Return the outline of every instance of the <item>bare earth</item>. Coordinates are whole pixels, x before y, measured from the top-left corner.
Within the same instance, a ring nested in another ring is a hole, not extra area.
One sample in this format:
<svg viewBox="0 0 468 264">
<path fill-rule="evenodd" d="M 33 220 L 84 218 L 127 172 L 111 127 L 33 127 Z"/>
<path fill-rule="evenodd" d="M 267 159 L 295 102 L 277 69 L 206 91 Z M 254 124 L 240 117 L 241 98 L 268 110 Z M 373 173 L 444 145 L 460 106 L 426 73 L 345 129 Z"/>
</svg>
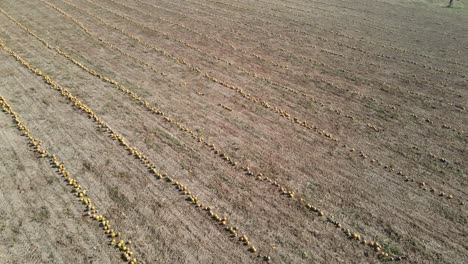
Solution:
<svg viewBox="0 0 468 264">
<path fill-rule="evenodd" d="M 43 146 L 65 163 L 69 173 L 78 179 L 96 206 L 131 243 L 134 257 L 141 263 L 377 263 L 395 260 L 404 263 L 466 263 L 468 256 L 468 49 L 468 1 L 455 1 L 454 9 L 444 8 L 448 1 L 422 0 L 358 0 L 354 1 L 334 0 L 175 0 L 0 0 L 0 42 L 69 91 L 153 163 L 155 168 L 191 190 L 189 195 L 180 187 L 158 177 L 63 95 L 0 47 L 0 93 Z M 126 253 L 115 246 L 49 162 L 35 153 L 6 111 L 0 113 L 0 263 L 120 263 Z M 204 205 L 190 202 L 190 195 L 195 195 Z M 157 107 L 164 115 L 149 110 Z M 228 221 L 216 220 L 215 213 Z"/>
</svg>

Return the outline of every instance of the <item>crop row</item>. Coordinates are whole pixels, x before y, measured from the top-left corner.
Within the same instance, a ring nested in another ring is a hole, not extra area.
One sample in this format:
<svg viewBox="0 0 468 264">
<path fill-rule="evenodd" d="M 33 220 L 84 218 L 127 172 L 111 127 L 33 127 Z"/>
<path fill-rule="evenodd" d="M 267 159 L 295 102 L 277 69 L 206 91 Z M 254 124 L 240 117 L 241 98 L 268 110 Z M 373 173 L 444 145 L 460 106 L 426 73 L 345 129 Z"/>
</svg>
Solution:
<svg viewBox="0 0 468 264">
<path fill-rule="evenodd" d="M 172 177 L 158 171 L 156 165 L 143 153 L 133 146 L 129 144 L 125 138 L 116 132 L 90 108 L 83 103 L 67 89 L 61 86 L 49 76 L 43 73 L 40 69 L 35 67 L 21 57 L 14 51 L 1 42 L 0 43 L 1 47 L 25 67 L 37 76 L 41 77 L 50 88 L 57 91 L 89 118 L 98 125 L 98 131 L 108 134 L 112 140 L 116 141 L 123 150 L 141 162 L 155 178 L 163 181 L 168 187 L 173 189 L 185 197 L 187 202 L 200 210 L 204 211 L 212 223 L 216 223 L 218 227 L 223 227 L 226 233 L 233 238 L 237 238 L 240 244 L 244 246 L 252 253 L 256 253 L 257 249 L 252 243 L 246 233 L 242 233 L 237 226 L 229 224 L 230 222 L 227 216 L 222 216 L 215 211 L 212 206 L 202 202 L 194 192 L 186 185 L 176 180 Z M 145 104 L 141 98 L 122 86 L 117 82 L 87 68 L 75 60 L 74 64 L 84 69 L 89 73 L 101 78 L 114 85 L 116 85 L 133 98 Z M 95 220 L 100 221 L 106 233 L 110 230 L 110 225 L 107 219 L 101 215 L 97 215 L 95 208 L 91 208 L 90 214 Z M 120 241 L 117 245 L 123 252 L 128 254 L 129 248 L 125 246 L 125 242 Z M 49 44 L 49 48 L 61 53 L 61 55 L 67 56 L 59 48 L 52 48 Z M 162 115 L 163 113 L 156 109 L 151 107 L 152 110 L 155 114 Z M 265 256 L 257 255 L 266 260 L 270 260 L 270 256 Z M 69 182 L 75 183 L 76 179 L 70 178 Z M 88 203 L 86 198 L 83 202 Z"/>
<path fill-rule="evenodd" d="M 42 141 L 34 136 L 27 126 L 20 119 L 17 113 L 12 108 L 10 104 L 0 95 L 0 105 L 5 113 L 10 115 L 21 135 L 27 137 L 33 152 L 37 153 L 38 158 L 44 158 L 48 160 L 50 166 L 56 170 L 58 174 L 62 177 L 67 186 L 78 199 L 81 205 L 85 208 L 86 214 L 98 224 L 101 230 L 108 238 L 111 245 L 115 245 L 121 253 L 121 258 L 131 264 L 136 264 L 138 261 L 131 248 L 131 240 L 126 240 L 122 239 L 123 235 L 118 229 L 112 227 L 114 224 L 110 221 L 108 216 L 98 213 L 99 212 L 89 196 L 89 192 L 84 188 L 76 178 L 72 177 L 68 170 L 66 169 L 64 161 L 59 161 L 55 154 L 51 154 L 46 148 L 42 146 Z M 22 60 L 0 41 L 0 47 L 12 55 L 26 67 L 30 67 L 28 63 Z M 36 68 L 32 67 L 29 69 L 39 74 L 42 73 Z"/>
<path fill-rule="evenodd" d="M 59 49 L 48 45 L 48 47 L 54 50 L 90 74 L 101 79 L 101 80 L 109 83 L 154 114 L 161 117 L 165 121 L 191 136 L 195 140 L 211 151 L 219 158 L 227 162 L 234 167 L 245 171 L 245 175 L 253 177 L 257 180 L 274 187 L 273 191 L 284 197 L 296 200 L 300 206 L 315 213 L 319 216 L 324 218 L 327 222 L 336 226 L 336 228 L 349 238 L 371 247 L 377 252 L 378 256 L 391 260 L 400 260 L 404 258 L 400 256 L 391 256 L 382 250 L 382 245 L 375 241 L 365 239 L 360 233 L 352 232 L 347 228 L 343 227 L 342 224 L 335 220 L 333 216 L 328 214 L 314 206 L 303 198 L 299 198 L 296 192 L 279 183 L 278 181 L 263 175 L 262 173 L 254 173 L 246 166 L 240 165 L 226 154 L 221 152 L 221 150 L 201 137 L 196 135 L 194 131 L 169 116 L 160 110 L 153 107 L 136 94 L 117 82 L 97 72 L 88 68 L 68 55 L 64 53 Z M 162 178 L 166 177 L 166 181 L 171 182 L 175 181 L 171 177 L 160 174 L 156 174 L 155 168 L 143 154 L 130 146 L 126 142 L 121 136 L 111 131 L 109 127 L 86 106 L 85 107 L 80 101 L 77 105 L 81 110 L 85 109 L 89 116 L 97 122 L 99 126 L 109 132 L 114 139 L 117 140 L 130 151 L 130 153 L 140 159 L 158 178 Z M 190 195 L 187 199 L 206 210 L 210 209 L 199 202 L 196 196 Z M 215 220 L 221 221 L 222 224 L 226 225 L 225 221 L 228 218 L 220 218 L 215 212 L 211 213 Z M 250 242 L 245 234 L 239 238 L 241 242 L 250 246 Z M 183 193 L 189 195 L 188 188 L 175 182 L 176 186 L 185 192 Z M 233 227 L 227 227 L 233 236 L 238 233 L 233 233 Z M 255 252 L 256 248 L 252 246 L 248 250 Z M 266 260 L 270 259 L 269 256 L 262 256 Z M 67 95 L 70 92 L 66 91 Z"/>
</svg>

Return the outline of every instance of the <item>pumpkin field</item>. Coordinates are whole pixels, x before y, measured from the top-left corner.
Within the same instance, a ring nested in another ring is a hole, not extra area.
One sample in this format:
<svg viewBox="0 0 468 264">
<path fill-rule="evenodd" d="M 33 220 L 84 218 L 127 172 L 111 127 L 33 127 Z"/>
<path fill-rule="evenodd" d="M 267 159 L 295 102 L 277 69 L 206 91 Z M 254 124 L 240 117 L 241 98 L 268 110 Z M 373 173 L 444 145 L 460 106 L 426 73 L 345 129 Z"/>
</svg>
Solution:
<svg viewBox="0 0 468 264">
<path fill-rule="evenodd" d="M 447 9 L 448 1 L 424 0 L 133 0 L 0 0 L 0 263 L 363 263 L 468 263 L 468 1 L 460 0 Z"/>
</svg>

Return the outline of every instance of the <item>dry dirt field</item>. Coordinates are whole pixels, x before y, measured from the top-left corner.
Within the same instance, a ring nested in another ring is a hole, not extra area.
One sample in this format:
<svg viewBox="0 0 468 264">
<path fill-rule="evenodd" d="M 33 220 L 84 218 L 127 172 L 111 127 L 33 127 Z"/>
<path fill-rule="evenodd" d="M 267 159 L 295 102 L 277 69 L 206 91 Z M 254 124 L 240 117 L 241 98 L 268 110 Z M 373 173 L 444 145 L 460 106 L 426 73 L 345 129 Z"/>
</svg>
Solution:
<svg viewBox="0 0 468 264">
<path fill-rule="evenodd" d="M 0 0 L 0 248 L 0 263 L 386 263 L 468 263 L 468 0 L 455 1 L 454 8 L 444 8 L 448 1 L 420 0 L 98 0 Z"/>
</svg>

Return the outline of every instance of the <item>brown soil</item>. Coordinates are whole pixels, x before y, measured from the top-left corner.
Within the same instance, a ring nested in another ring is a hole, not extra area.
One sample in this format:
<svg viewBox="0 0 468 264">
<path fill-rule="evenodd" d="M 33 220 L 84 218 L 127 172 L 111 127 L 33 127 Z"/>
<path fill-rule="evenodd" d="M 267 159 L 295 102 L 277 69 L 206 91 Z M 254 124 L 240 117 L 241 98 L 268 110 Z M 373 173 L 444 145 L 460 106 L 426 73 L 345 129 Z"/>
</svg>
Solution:
<svg viewBox="0 0 468 264">
<path fill-rule="evenodd" d="M 234 0 L 173 1 L 165 0 L 33 0 L 5 1 L 0 2 L 0 40 L 22 58 L 67 89 L 167 175 L 190 188 L 191 192 L 240 231 L 236 238 L 204 210 L 187 201 L 188 196 L 153 175 L 90 118 L 4 50 L 0 52 L 0 94 L 47 149 L 65 162 L 68 170 L 81 182 L 97 206 L 133 243 L 134 254 L 140 263 L 262 263 L 270 256 L 272 263 L 378 263 L 393 259 L 409 263 L 462 263 L 468 259 L 467 163 L 468 155 L 468 33 L 468 2 L 457 1 L 454 8 L 443 8 L 447 1 L 418 0 L 376 1 Z M 121 255 L 92 218 L 86 215 L 76 197 L 46 160 L 37 157 L 10 117 L 3 111 L 0 115 L 0 263 L 119 263 Z M 245 233 L 258 252 L 253 253 L 238 238 Z M 140 97 L 147 106 L 121 90 L 122 86 Z M 381 243 L 380 247 L 363 244 L 363 240 Z M 150 111 L 150 106 L 160 109 L 165 116 Z M 92 70 L 105 77 L 93 76 Z"/>
</svg>

